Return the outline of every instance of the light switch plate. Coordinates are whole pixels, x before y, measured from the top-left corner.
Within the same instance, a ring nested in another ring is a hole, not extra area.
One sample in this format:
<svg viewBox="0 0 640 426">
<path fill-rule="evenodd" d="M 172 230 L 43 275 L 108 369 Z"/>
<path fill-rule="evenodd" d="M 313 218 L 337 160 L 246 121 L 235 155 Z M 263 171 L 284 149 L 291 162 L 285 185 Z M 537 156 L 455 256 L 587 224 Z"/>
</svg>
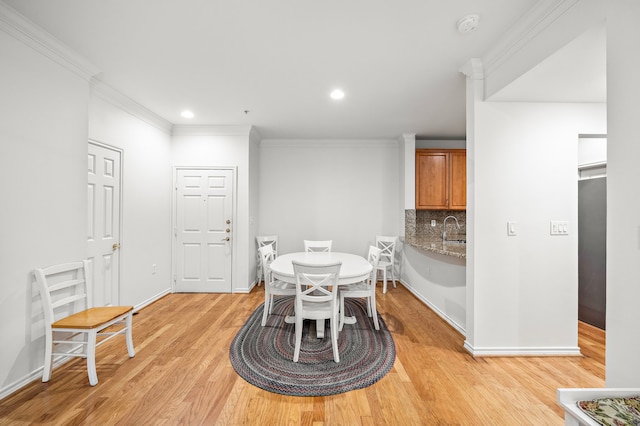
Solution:
<svg viewBox="0 0 640 426">
<path fill-rule="evenodd" d="M 508 221 L 507 224 L 507 235 L 510 236 L 516 236 L 517 234 L 517 222 L 513 221 Z"/>
<path fill-rule="evenodd" d="M 550 235 L 568 235 L 568 221 L 558 221 L 552 220 L 550 223 Z"/>
</svg>

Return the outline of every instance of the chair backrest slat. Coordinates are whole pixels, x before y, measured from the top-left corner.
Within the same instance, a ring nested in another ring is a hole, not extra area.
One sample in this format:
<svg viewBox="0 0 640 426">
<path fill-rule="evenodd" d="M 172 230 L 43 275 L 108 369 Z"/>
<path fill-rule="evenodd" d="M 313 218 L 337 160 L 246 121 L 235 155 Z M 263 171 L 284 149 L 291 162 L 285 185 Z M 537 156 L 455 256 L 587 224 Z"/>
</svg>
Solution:
<svg viewBox="0 0 640 426">
<path fill-rule="evenodd" d="M 54 310 L 62 306 L 68 305 L 84 299 L 86 298 L 86 294 L 78 294 L 80 295 L 75 295 L 64 298 L 51 303 L 51 306 Z"/>
<path fill-rule="evenodd" d="M 371 279 L 375 285 L 377 274 L 377 269 L 379 261 L 381 256 L 382 251 L 379 247 L 371 246 L 370 245 L 368 255 L 368 260 L 372 266 Z"/>
<path fill-rule="evenodd" d="M 56 315 L 61 316 L 67 316 L 71 314 L 91 307 L 89 288 L 88 263 L 84 261 L 63 264 L 45 268 L 39 268 L 34 270 L 34 274 L 39 288 L 42 301 L 45 320 L 47 327 L 57 320 Z"/>
<path fill-rule="evenodd" d="M 65 288 L 72 287 L 85 284 L 83 280 L 76 279 L 74 280 L 68 280 L 55 284 L 50 285 L 49 288 L 49 292 L 53 292 L 58 291 Z"/>
<path fill-rule="evenodd" d="M 395 249 L 397 237 L 380 236 L 376 236 L 376 247 L 380 248 L 381 252 L 380 257 L 388 262 L 393 262 L 395 255 Z"/>
<path fill-rule="evenodd" d="M 256 241 L 259 249 L 264 246 L 267 245 L 271 244 L 274 252 L 274 257 L 277 257 L 278 253 L 278 236 L 276 235 L 266 235 L 264 236 L 256 236 Z"/>
<path fill-rule="evenodd" d="M 304 240 L 304 252 L 331 252 L 332 248 L 332 240 L 321 240 L 317 241 L 309 240 Z"/>
<path fill-rule="evenodd" d="M 260 247 L 258 251 L 259 253 L 261 266 L 264 270 L 265 284 L 271 283 L 271 275 L 269 267 L 270 263 L 275 259 L 275 253 L 272 244 L 267 244 Z"/>
<path fill-rule="evenodd" d="M 294 272 L 296 279 L 296 304 L 304 302 L 324 302 L 334 300 L 335 302 L 338 289 L 339 272 L 341 267 L 341 262 L 319 265 L 293 261 Z"/>
</svg>

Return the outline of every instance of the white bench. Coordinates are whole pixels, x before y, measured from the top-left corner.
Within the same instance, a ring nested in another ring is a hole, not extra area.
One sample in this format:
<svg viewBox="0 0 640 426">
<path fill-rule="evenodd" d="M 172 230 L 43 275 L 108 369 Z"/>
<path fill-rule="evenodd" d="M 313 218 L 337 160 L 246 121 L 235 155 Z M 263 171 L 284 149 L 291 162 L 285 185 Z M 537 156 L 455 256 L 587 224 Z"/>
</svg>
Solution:
<svg viewBox="0 0 640 426">
<path fill-rule="evenodd" d="M 559 388 L 557 391 L 557 399 L 559 403 L 565 411 L 565 425 L 572 426 L 588 425 L 589 426 L 599 426 L 599 424 L 581 410 L 577 405 L 578 401 L 590 400 L 604 398 L 612 398 L 636 396 L 640 395 L 640 388 Z"/>
</svg>

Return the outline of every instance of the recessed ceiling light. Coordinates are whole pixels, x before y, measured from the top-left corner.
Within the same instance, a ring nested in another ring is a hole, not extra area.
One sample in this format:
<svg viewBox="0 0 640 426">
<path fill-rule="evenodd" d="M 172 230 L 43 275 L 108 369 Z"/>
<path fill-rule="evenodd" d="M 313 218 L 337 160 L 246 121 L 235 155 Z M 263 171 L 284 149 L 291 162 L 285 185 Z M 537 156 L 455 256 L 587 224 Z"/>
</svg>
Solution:
<svg viewBox="0 0 640 426">
<path fill-rule="evenodd" d="M 457 29 L 461 34 L 465 34 L 471 32 L 477 28 L 479 21 L 479 16 L 475 14 L 471 14 L 463 17 L 457 23 Z"/>
<path fill-rule="evenodd" d="M 342 90 L 338 89 L 334 89 L 330 94 L 330 97 L 335 100 L 339 100 L 344 98 L 345 94 Z"/>
<path fill-rule="evenodd" d="M 194 117 L 193 111 L 185 110 L 181 112 L 181 116 L 185 118 L 190 119 Z"/>
</svg>

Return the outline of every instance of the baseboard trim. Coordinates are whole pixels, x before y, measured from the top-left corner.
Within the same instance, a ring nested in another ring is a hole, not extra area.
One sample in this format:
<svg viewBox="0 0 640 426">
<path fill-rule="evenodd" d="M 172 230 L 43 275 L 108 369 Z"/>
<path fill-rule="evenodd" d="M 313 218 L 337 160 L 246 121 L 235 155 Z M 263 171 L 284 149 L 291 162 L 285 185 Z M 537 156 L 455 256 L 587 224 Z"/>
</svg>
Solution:
<svg viewBox="0 0 640 426">
<path fill-rule="evenodd" d="M 540 356 L 581 356 L 580 347 L 484 347 L 476 348 L 469 344 L 469 342 L 465 341 L 464 346 L 465 350 L 475 357 L 507 357 Z"/>
</svg>

